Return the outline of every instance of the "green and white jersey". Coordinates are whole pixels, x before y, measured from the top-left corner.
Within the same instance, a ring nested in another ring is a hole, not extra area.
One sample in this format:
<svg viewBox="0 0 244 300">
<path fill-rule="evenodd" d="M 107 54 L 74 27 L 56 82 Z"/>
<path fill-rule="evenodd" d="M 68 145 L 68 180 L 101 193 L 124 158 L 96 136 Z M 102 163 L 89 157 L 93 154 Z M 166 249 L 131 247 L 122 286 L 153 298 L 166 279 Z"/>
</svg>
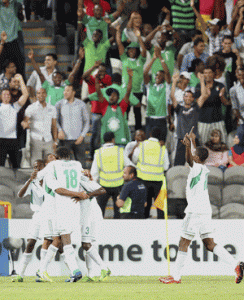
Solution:
<svg viewBox="0 0 244 300">
<path fill-rule="evenodd" d="M 185 213 L 204 213 L 204 214 L 212 212 L 210 202 L 208 190 L 208 179 L 209 169 L 204 165 L 193 162 L 193 167 L 190 168 L 190 172 L 188 176 L 187 182 L 186 191 L 187 200 L 188 204 L 185 210 Z"/>
<path fill-rule="evenodd" d="M 44 193 L 43 189 L 40 184 L 39 182 L 40 181 L 35 179 L 35 180 L 32 181 L 28 187 L 24 195 L 24 197 L 28 195 L 32 196 L 31 197 L 30 209 L 35 212 L 41 210 L 41 207 L 44 201 Z"/>
</svg>

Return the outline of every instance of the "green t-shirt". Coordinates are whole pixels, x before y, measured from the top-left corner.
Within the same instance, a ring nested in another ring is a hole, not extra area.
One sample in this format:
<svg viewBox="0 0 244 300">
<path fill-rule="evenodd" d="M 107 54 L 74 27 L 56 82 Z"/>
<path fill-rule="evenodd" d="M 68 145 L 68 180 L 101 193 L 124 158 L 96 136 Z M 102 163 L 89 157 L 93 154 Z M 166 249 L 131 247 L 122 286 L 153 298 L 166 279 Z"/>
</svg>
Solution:
<svg viewBox="0 0 244 300">
<path fill-rule="evenodd" d="M 146 57 L 142 57 L 141 55 L 136 59 L 132 59 L 127 56 L 124 52 L 120 57 L 120 58 L 122 62 L 122 88 L 127 87 L 129 79 L 129 76 L 127 72 L 127 68 L 131 69 L 133 70 L 132 87 L 132 93 L 140 93 L 144 90 L 142 90 L 143 76 L 143 68 L 146 61 Z"/>
<path fill-rule="evenodd" d="M 92 16 L 85 15 L 82 20 L 83 24 L 86 26 L 87 30 L 87 36 L 89 40 L 92 40 L 92 36 L 93 32 L 97 29 L 100 29 L 103 33 L 103 37 L 101 41 L 102 44 L 108 40 L 108 23 L 105 22 L 103 18 L 100 20 L 98 20 L 94 17 L 90 17 Z M 111 13 L 108 17 L 111 21 L 112 23 L 114 20 L 114 18 L 112 14 Z"/>
<path fill-rule="evenodd" d="M 195 88 L 198 83 L 200 83 L 200 81 L 196 76 L 194 72 L 192 72 L 190 78 L 189 86 L 190 84 L 190 86 Z"/>
<path fill-rule="evenodd" d="M 53 85 L 51 85 L 46 79 L 42 85 L 42 89 L 43 87 L 46 91 L 47 95 L 46 102 L 54 106 L 59 101 L 64 98 L 63 91 L 64 93 L 65 86 L 70 84 L 69 80 L 65 80 L 63 86 L 57 87 Z"/>
<path fill-rule="evenodd" d="M 84 72 L 91 68 L 97 60 L 102 60 L 102 62 L 105 62 L 107 52 L 111 45 L 109 40 L 108 39 L 105 43 L 101 43 L 101 41 L 96 48 L 95 45 L 93 41 L 90 41 L 87 37 L 83 42 L 83 43 L 85 50 L 85 63 Z"/>
<path fill-rule="evenodd" d="M 166 46 L 164 50 L 162 52 L 161 50 L 161 55 L 165 62 L 169 70 L 171 76 L 173 75 L 175 62 L 175 49 L 173 45 L 169 45 L 171 46 Z M 156 74 L 159 70 L 163 70 L 163 68 L 159 58 L 157 58 L 153 64 L 151 69 L 153 84 L 155 81 Z M 154 45 L 150 50 L 151 57 L 153 57 L 154 51 Z"/>
<path fill-rule="evenodd" d="M 124 97 L 126 93 L 126 88 L 121 88 L 123 87 L 117 84 L 113 84 L 105 88 L 101 89 L 101 91 L 105 99 L 109 102 L 109 97 L 106 92 L 107 92 L 108 89 L 112 88 L 118 90 L 120 96 L 118 102 L 119 103 L 121 102 Z M 131 93 L 129 98 L 130 104 L 134 106 L 138 104 L 139 102 L 139 100 Z M 91 100 L 89 101 L 98 101 L 98 96 L 96 92 L 91 94 L 87 97 Z"/>
<path fill-rule="evenodd" d="M 146 86 L 147 90 L 147 116 L 150 117 L 166 117 L 168 114 L 168 106 L 170 94 L 170 86 L 167 82 L 157 85 L 151 82 Z"/>
</svg>

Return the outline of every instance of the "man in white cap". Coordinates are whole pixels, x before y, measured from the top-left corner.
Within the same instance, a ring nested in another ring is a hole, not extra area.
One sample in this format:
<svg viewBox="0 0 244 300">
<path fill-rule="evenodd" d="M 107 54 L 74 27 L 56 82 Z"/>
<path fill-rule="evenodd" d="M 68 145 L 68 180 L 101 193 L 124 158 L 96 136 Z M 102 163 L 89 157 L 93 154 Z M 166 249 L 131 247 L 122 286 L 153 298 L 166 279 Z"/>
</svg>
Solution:
<svg viewBox="0 0 244 300">
<path fill-rule="evenodd" d="M 184 56 L 183 61 L 181 67 L 181 72 L 188 71 L 188 70 L 191 66 L 193 60 L 197 58 L 201 59 L 205 64 L 209 55 L 205 53 L 204 54 L 205 45 L 203 39 L 200 37 L 199 37 L 194 40 L 194 52 L 188 54 Z"/>
<path fill-rule="evenodd" d="M 200 14 L 196 9 L 194 5 L 194 0 L 191 0 L 191 6 L 198 20 L 201 24 L 202 27 L 209 39 L 209 56 L 211 56 L 216 52 L 220 51 L 222 48 L 222 43 L 224 35 L 231 35 L 230 26 L 229 24 L 226 30 L 220 30 L 221 28 L 221 20 L 217 18 L 210 20 L 206 23 L 205 22 Z"/>
</svg>

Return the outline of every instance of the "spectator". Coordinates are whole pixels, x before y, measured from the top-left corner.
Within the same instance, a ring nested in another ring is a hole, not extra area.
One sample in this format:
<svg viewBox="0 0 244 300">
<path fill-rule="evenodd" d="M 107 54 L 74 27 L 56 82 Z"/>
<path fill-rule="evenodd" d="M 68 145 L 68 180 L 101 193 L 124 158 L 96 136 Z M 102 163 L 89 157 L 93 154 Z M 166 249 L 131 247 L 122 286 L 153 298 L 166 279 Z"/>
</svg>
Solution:
<svg viewBox="0 0 244 300">
<path fill-rule="evenodd" d="M 90 122 L 88 113 L 84 102 L 76 98 L 74 89 L 72 85 L 66 85 L 64 92 L 64 98 L 55 104 L 57 112 L 58 137 L 60 141 L 60 145 L 64 146 L 73 151 L 74 158 L 82 163 L 83 169 L 86 166 L 85 157 L 84 139 L 89 130 Z"/>
<path fill-rule="evenodd" d="M 194 40 L 198 39 L 196 38 L 202 38 L 203 40 L 203 35 L 201 31 L 199 30 L 195 30 L 192 35 L 191 40 L 192 38 L 192 41 L 184 44 L 180 50 L 178 55 L 177 58 L 177 64 L 179 69 L 181 69 L 182 61 L 183 61 L 183 57 L 188 54 L 194 52 Z M 204 52 L 207 53 L 208 53 L 208 44 L 205 44 Z"/>
<path fill-rule="evenodd" d="M 116 41 L 118 46 L 120 58 L 122 62 L 122 86 L 124 89 L 127 85 L 128 87 L 129 75 L 127 72 L 127 68 L 133 70 L 132 88 L 132 92 L 135 97 L 141 102 L 143 94 L 142 86 L 143 80 L 143 68 L 146 61 L 146 49 L 141 37 L 141 33 L 139 30 L 135 31 L 135 35 L 137 36 L 140 46 L 137 43 L 130 43 L 125 52 L 125 49 L 121 41 L 120 26 L 115 29 L 117 30 L 116 37 Z M 135 128 L 136 130 L 141 128 L 141 108 L 134 106 L 135 122 Z M 140 47 L 142 49 L 140 52 Z"/>
<path fill-rule="evenodd" d="M 208 156 L 207 160 L 205 161 L 205 165 L 218 167 L 219 168 L 224 172 L 226 170 L 228 162 L 229 162 L 228 155 L 228 149 L 226 144 L 221 141 L 221 133 L 219 130 L 215 129 L 211 132 L 211 135 L 210 139 L 205 145 L 208 150 L 209 155 Z"/>
<path fill-rule="evenodd" d="M 89 16 L 93 17 L 94 15 L 94 9 L 95 5 L 99 5 L 98 4 L 102 7 L 102 11 L 103 11 L 102 15 L 104 18 L 104 15 L 109 13 L 111 11 L 111 7 L 110 5 L 107 1 L 101 0 L 84 0 L 84 4 L 86 11 L 86 15 Z"/>
<path fill-rule="evenodd" d="M 240 56 L 243 62 L 244 56 L 244 46 L 243 42 L 244 36 L 244 31 L 242 30 L 244 23 L 244 6 L 237 8 L 238 12 L 239 10 L 239 15 L 236 26 L 234 30 L 234 39 L 236 47 L 240 54 Z M 237 2 L 241 3 L 241 1 L 239 1 Z"/>
<path fill-rule="evenodd" d="M 229 166 L 227 167 L 240 166 L 244 166 L 244 126 L 242 123 L 237 129 L 237 134 L 234 139 L 234 145 L 229 151 Z"/>
<path fill-rule="evenodd" d="M 205 87 L 203 74 L 199 74 L 201 86 L 201 96 L 194 103 L 194 93 L 190 90 L 186 90 L 184 94 L 184 106 L 180 105 L 177 100 L 175 96 L 175 90 L 177 82 L 179 78 L 178 74 L 173 74 L 173 82 L 171 92 L 171 97 L 174 109 L 177 115 L 177 124 L 176 128 L 178 141 L 177 144 L 174 164 L 175 166 L 180 165 L 185 165 L 186 160 L 185 157 L 185 146 L 182 142 L 184 138 L 186 133 L 190 132 L 193 127 L 193 133 L 197 136 L 196 144 L 200 145 L 199 144 L 198 139 L 199 139 L 198 134 L 198 120 L 200 108 L 203 106 L 204 102 L 208 97 L 207 92 Z"/>
<path fill-rule="evenodd" d="M 82 77 L 84 78 L 88 85 L 88 90 L 89 94 L 96 92 L 95 85 L 95 76 L 91 75 L 91 74 L 96 68 L 98 71 L 96 77 L 98 78 L 99 82 L 101 88 L 104 88 L 108 86 L 111 86 L 112 82 L 111 77 L 110 75 L 106 74 L 106 65 L 100 61 L 96 61 L 94 65 L 84 73 Z M 101 105 L 103 104 L 97 101 L 91 101 L 92 106 L 91 110 L 92 116 L 92 136 L 90 142 L 90 158 L 93 160 L 94 155 L 94 151 L 99 148 L 100 141 L 101 123 L 101 117 L 102 119 L 101 110 Z"/>
<path fill-rule="evenodd" d="M 7 61 L 6 59 L 3 65 L 3 69 L 4 71 L 0 76 L 0 90 L 7 89 L 9 88 L 9 82 L 12 77 L 16 74 L 16 70 L 17 70 L 16 66 L 14 62 L 7 59 Z"/>
<path fill-rule="evenodd" d="M 28 97 L 28 92 L 22 76 L 20 74 L 16 74 L 15 79 L 19 81 L 22 94 L 17 102 L 10 104 L 11 100 L 11 95 L 10 90 L 6 89 L 2 89 L 1 95 L 2 103 L 0 103 L 0 162 L 0 166 L 5 166 L 7 154 L 9 154 L 10 162 L 14 170 L 19 167 L 18 162 L 18 157 L 19 147 L 17 137 L 17 133 L 16 129 L 17 125 L 17 115 L 21 108 L 26 102 Z"/>
<path fill-rule="evenodd" d="M 137 169 L 133 166 L 128 166 L 124 168 L 123 177 L 125 184 L 122 189 L 116 201 L 116 205 L 120 208 L 121 219 L 145 219 L 144 212 L 144 207 L 146 206 L 147 196 L 147 191 L 145 186 L 142 181 L 137 178 Z"/>
<path fill-rule="evenodd" d="M 84 57 L 84 49 L 80 47 L 79 52 L 79 58 L 73 68 L 69 75 L 68 79 L 63 82 L 63 74 L 57 71 L 52 75 L 52 80 L 54 84 L 54 85 L 50 84 L 43 74 L 35 60 L 34 55 L 34 51 L 31 49 L 28 54 L 29 59 L 31 60 L 32 64 L 40 79 L 42 84 L 42 87 L 46 90 L 47 96 L 46 101 L 52 105 L 55 106 L 56 103 L 62 99 L 63 99 L 63 94 L 65 86 L 68 85 L 73 84 L 74 80 L 74 78 L 80 67 L 82 61 Z"/>
<path fill-rule="evenodd" d="M 180 105 L 184 106 L 184 97 L 185 91 L 190 89 L 189 83 L 190 81 L 190 73 L 186 72 L 182 72 L 179 77 L 177 86 L 176 87 L 175 91 L 175 95 L 174 95 L 177 101 Z"/>
<path fill-rule="evenodd" d="M 15 0 L 2 0 L 0 3 L 0 32 L 5 31 L 7 36 L 2 53 L 0 57 L 0 65 L 3 66 L 3 62 L 8 59 L 14 62 L 17 68 L 17 72 L 25 76 L 25 70 L 24 72 L 25 67 L 24 58 L 22 54 L 19 46 L 18 37 L 19 25 L 19 21 L 17 13 L 17 3 L 23 1 Z"/>
<path fill-rule="evenodd" d="M 99 80 L 96 76 L 95 82 L 97 95 L 99 100 L 102 104 L 102 108 L 101 113 L 103 116 L 101 120 L 102 125 L 101 126 L 101 143 L 103 143 L 103 137 L 106 132 L 111 131 L 115 134 L 115 143 L 118 145 L 126 145 L 130 140 L 130 135 L 128 126 L 127 121 L 124 117 L 124 115 L 128 107 L 129 101 L 129 96 L 131 92 L 132 86 L 132 81 L 133 71 L 130 69 L 127 70 L 129 76 L 129 80 L 126 93 L 122 101 L 118 103 L 120 96 L 118 90 L 111 88 L 107 91 L 109 95 L 109 102 L 105 99 L 102 93 L 100 87 Z"/>
<path fill-rule="evenodd" d="M 215 75 L 214 68 L 215 67 L 206 65 L 204 70 L 204 74 L 205 82 L 209 97 L 205 101 L 203 105 L 200 110 L 199 117 L 198 129 L 200 141 L 200 143 L 204 144 L 208 141 L 210 133 L 213 129 L 219 129 L 221 132 L 223 138 L 223 142 L 226 142 L 227 133 L 226 132 L 225 124 L 223 120 L 222 109 L 222 105 L 228 105 L 229 103 L 226 96 L 225 89 L 223 84 L 215 81 L 214 79 Z M 198 99 L 200 95 L 200 83 L 196 87 L 195 98 Z"/>
<path fill-rule="evenodd" d="M 142 18 L 139 12 L 133 12 L 130 17 L 129 22 L 128 22 L 126 27 L 123 31 L 121 40 L 123 41 L 121 42 L 129 42 L 129 43 L 133 42 L 137 43 L 139 42 L 138 38 L 135 34 L 135 33 L 137 30 L 141 31 L 142 27 Z"/>
<path fill-rule="evenodd" d="M 141 142 L 143 142 L 146 138 L 145 132 L 141 129 L 140 129 L 135 132 L 135 141 L 132 141 L 127 144 L 124 150 L 124 155 L 131 161 L 131 165 L 134 166 L 136 165 L 136 160 L 135 162 L 134 153 L 135 149 L 139 146 Z"/>
<path fill-rule="evenodd" d="M 98 204 L 100 205 L 103 215 L 104 216 L 107 203 L 109 198 L 112 197 L 114 204 L 114 219 L 119 219 L 120 217 L 119 210 L 115 203 L 120 192 L 124 182 L 123 177 L 123 169 L 125 165 L 129 165 L 129 161 L 124 160 L 123 148 L 115 146 L 115 136 L 113 132 L 109 131 L 104 134 L 103 139 L 105 144 L 102 147 L 95 151 L 95 154 L 91 169 L 91 173 L 93 180 L 98 181 L 101 186 L 105 189 L 107 193 L 98 197 L 97 196 Z"/>
<path fill-rule="evenodd" d="M 188 70 L 191 66 L 192 61 L 197 58 L 200 58 L 205 64 L 208 57 L 208 54 L 204 53 L 205 44 L 202 38 L 198 38 L 194 40 L 194 52 L 192 52 L 184 56 L 181 67 L 181 72 L 188 71 Z"/>
<path fill-rule="evenodd" d="M 231 87 L 232 87 L 234 82 L 236 78 L 235 77 L 236 67 L 237 65 L 241 65 L 241 59 L 238 51 L 236 48 L 234 51 L 232 50 L 233 40 L 232 36 L 224 36 L 222 44 L 223 49 L 215 53 L 215 55 L 217 55 L 221 57 L 225 60 L 225 69 L 224 76 L 226 79 L 226 85 L 228 92 L 230 88 Z"/>
<path fill-rule="evenodd" d="M 30 140 L 31 162 L 32 167 L 37 159 L 42 159 L 49 153 L 55 152 L 57 144 L 57 133 L 56 112 L 55 108 L 51 104 L 46 103 L 46 99 L 47 95 L 45 89 L 41 88 L 36 92 L 37 101 L 29 106 L 28 107 L 25 112 L 25 116 L 22 125 L 24 129 L 30 128 Z"/>
<path fill-rule="evenodd" d="M 166 147 L 160 145 L 161 137 L 161 131 L 159 127 L 154 127 L 151 132 L 151 137 L 140 144 L 138 148 L 134 152 L 135 161 L 137 162 L 137 170 L 138 178 L 140 178 L 147 189 L 147 205 L 145 208 L 145 218 L 150 218 L 150 211 L 152 203 L 152 198 L 156 199 L 160 191 L 164 174 L 163 172 L 169 168 L 169 162 L 168 153 Z M 157 214 L 158 218 L 164 218 L 164 212 L 160 210 L 157 210 Z"/>
<path fill-rule="evenodd" d="M 232 106 L 233 115 L 234 119 L 234 123 L 238 125 L 242 124 L 244 120 L 244 65 L 242 65 L 237 72 L 239 74 L 237 75 L 239 79 L 237 84 L 230 89 L 230 98 Z"/>
<path fill-rule="evenodd" d="M 21 125 L 21 123 L 24 119 L 25 111 L 26 109 L 31 103 L 29 99 L 27 99 L 26 103 L 22 106 L 17 115 L 17 137 L 19 149 L 17 161 L 18 161 L 18 167 L 22 166 L 21 165 L 22 155 L 22 149 L 25 148 L 26 142 L 26 131 Z M 20 82 L 14 77 L 12 77 L 9 82 L 9 87 L 11 95 L 11 104 L 12 104 L 18 101 L 22 94 L 21 90 L 20 89 Z"/>
<path fill-rule="evenodd" d="M 56 66 L 57 64 L 57 55 L 52 53 L 50 53 L 45 56 L 44 67 L 40 67 L 40 69 L 43 75 L 48 82 L 52 85 L 54 85 L 54 83 L 52 79 L 53 74 L 57 72 Z M 27 82 L 27 87 L 29 91 L 31 97 L 33 97 L 34 96 L 36 91 L 39 90 L 42 86 L 42 84 L 39 76 L 37 72 L 34 70 L 31 75 Z"/>
<path fill-rule="evenodd" d="M 78 10 L 78 24 L 82 24 L 86 26 L 87 34 L 87 38 L 91 41 L 93 41 L 93 37 L 94 31 L 99 30 L 102 32 L 102 36 L 100 42 L 102 43 L 106 43 L 108 39 L 108 32 L 109 26 L 108 22 L 110 23 L 114 21 L 120 15 L 123 10 L 125 6 L 125 4 L 123 0 L 120 5 L 118 7 L 117 11 L 112 14 L 108 15 L 108 20 L 106 20 L 102 17 L 103 13 L 103 9 L 101 5 L 97 3 L 94 7 L 93 11 L 94 13 L 94 17 L 91 17 L 87 15 L 86 14 L 79 5 Z"/>
<path fill-rule="evenodd" d="M 170 89 L 171 77 L 167 66 L 165 62 L 161 57 L 160 48 L 156 47 L 154 49 L 154 55 L 151 61 L 145 69 L 144 74 L 144 82 L 146 86 L 147 94 L 147 107 L 146 130 L 146 134 L 149 138 L 150 131 L 151 133 L 152 128 L 156 126 L 161 128 L 162 134 L 162 140 L 165 141 L 167 134 L 167 118 L 169 121 L 168 114 L 168 109 L 170 93 Z M 152 83 L 152 80 L 150 80 L 149 72 L 153 64 L 158 57 L 161 62 L 163 70 L 158 71 L 156 75 L 155 84 Z"/>
<path fill-rule="evenodd" d="M 198 20 L 201 24 L 203 30 L 208 37 L 209 39 L 209 56 L 211 56 L 216 52 L 220 51 L 222 48 L 222 43 L 224 35 L 230 35 L 231 31 L 229 30 L 230 26 L 230 24 L 227 29 L 223 30 L 221 30 L 221 22 L 222 21 L 217 18 L 211 20 L 206 23 L 205 22 L 200 14 L 196 9 L 194 5 L 194 0 L 191 0 L 191 5 L 194 12 Z"/>
<path fill-rule="evenodd" d="M 198 77 L 197 78 L 198 73 L 203 73 L 204 67 L 205 67 L 204 62 L 199 58 L 197 58 L 192 61 L 191 66 L 188 70 L 189 73 L 190 71 L 190 79 L 189 86 L 195 88 L 198 83 L 200 83 L 200 81 Z"/>
</svg>

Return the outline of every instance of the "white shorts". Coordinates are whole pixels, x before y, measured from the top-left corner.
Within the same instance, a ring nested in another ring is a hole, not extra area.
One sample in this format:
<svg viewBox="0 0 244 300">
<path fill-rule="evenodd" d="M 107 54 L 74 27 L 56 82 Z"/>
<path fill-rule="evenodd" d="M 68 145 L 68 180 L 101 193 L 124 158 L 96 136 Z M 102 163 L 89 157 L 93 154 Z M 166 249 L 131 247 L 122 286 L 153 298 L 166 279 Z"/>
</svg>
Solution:
<svg viewBox="0 0 244 300">
<path fill-rule="evenodd" d="M 101 208 L 100 207 L 97 203 L 97 199 L 93 200 L 89 203 L 88 201 L 83 201 L 85 202 L 81 204 L 81 228 L 82 242 L 87 243 L 91 243 L 96 241 L 98 233 L 99 228 L 101 227 L 101 223 L 103 219 L 102 214 Z"/>
<path fill-rule="evenodd" d="M 56 226 L 55 222 L 56 223 L 54 219 L 46 218 L 43 219 L 42 228 L 43 236 L 44 238 L 52 240 L 52 237 L 58 236 L 58 233 L 56 231 Z"/>
<path fill-rule="evenodd" d="M 212 218 L 211 214 L 188 213 L 187 213 L 183 221 L 182 227 L 182 231 L 181 236 L 187 240 L 191 240 L 196 236 L 194 235 L 199 234 L 201 239 L 210 238 L 214 237 L 213 236 L 213 232 L 214 232 L 212 224 Z"/>
<path fill-rule="evenodd" d="M 41 217 L 42 215 L 40 211 L 37 211 L 33 213 L 30 229 L 28 235 L 28 239 L 32 239 L 36 240 L 39 239 L 39 235 L 41 226 L 42 219 Z"/>
</svg>

